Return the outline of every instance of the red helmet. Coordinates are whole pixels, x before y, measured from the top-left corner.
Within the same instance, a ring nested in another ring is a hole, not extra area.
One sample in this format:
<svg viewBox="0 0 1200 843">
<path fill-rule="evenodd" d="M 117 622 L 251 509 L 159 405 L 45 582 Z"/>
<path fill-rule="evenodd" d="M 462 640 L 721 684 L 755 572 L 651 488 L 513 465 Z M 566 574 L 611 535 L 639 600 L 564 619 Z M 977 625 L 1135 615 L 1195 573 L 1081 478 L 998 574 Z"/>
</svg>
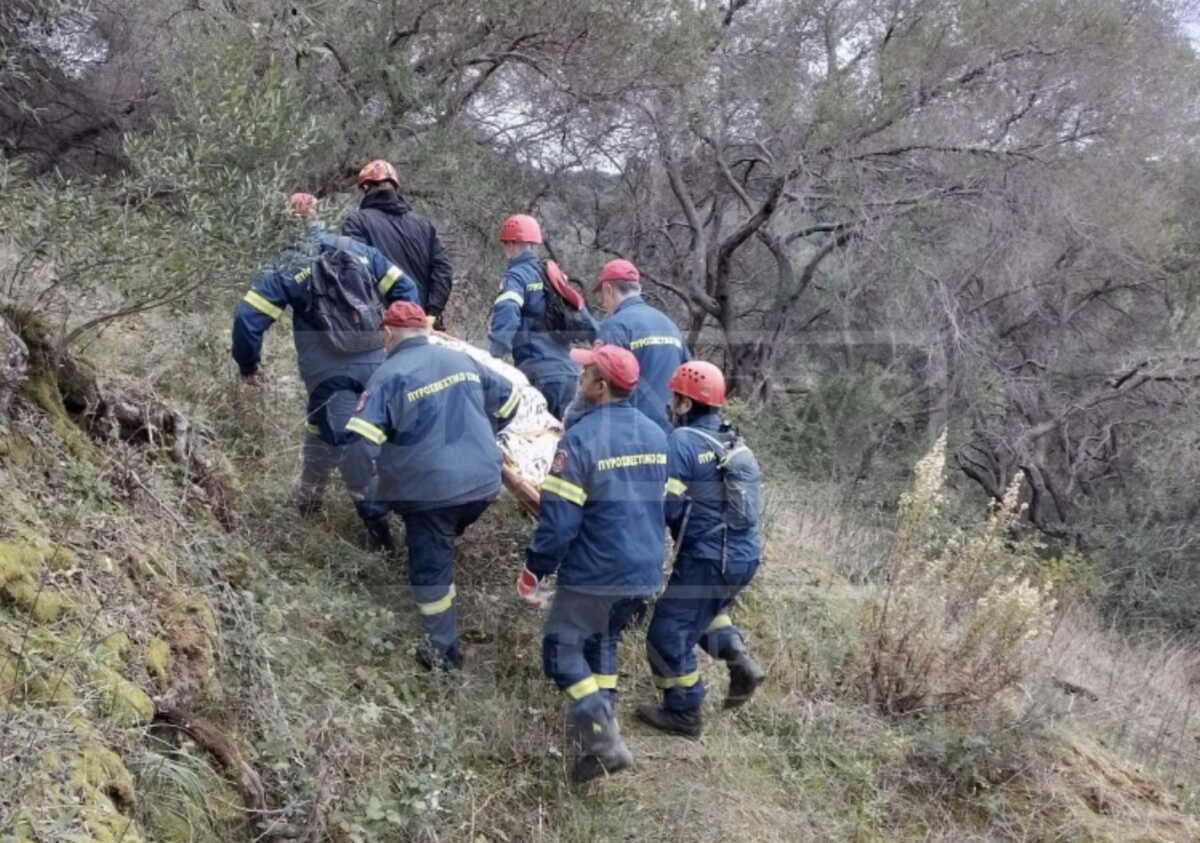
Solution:
<svg viewBox="0 0 1200 843">
<path fill-rule="evenodd" d="M 396 188 L 400 187 L 398 175 L 395 169 L 389 162 L 379 159 L 371 161 L 361 169 L 357 177 L 356 184 L 360 188 L 369 183 L 391 181 Z"/>
<path fill-rule="evenodd" d="M 597 292 L 604 283 L 615 281 L 631 281 L 640 282 L 640 273 L 633 263 L 624 259 L 615 259 L 609 261 L 603 266 L 592 287 L 592 293 Z"/>
<path fill-rule="evenodd" d="M 578 291 L 571 287 L 566 276 L 561 270 L 555 261 L 548 259 L 545 263 L 545 274 L 554 289 L 572 309 L 579 311 L 583 308 L 584 302 L 582 297 Z"/>
<path fill-rule="evenodd" d="M 713 364 L 702 360 L 693 360 L 680 365 L 669 380 L 666 387 L 671 391 L 712 407 L 722 407 L 726 400 L 726 389 L 723 375 L 719 368 Z"/>
<path fill-rule="evenodd" d="M 539 244 L 543 242 L 540 227 L 536 219 L 531 216 L 523 214 L 516 214 L 508 217 L 503 223 L 499 231 L 499 241 L 504 242 Z"/>
</svg>

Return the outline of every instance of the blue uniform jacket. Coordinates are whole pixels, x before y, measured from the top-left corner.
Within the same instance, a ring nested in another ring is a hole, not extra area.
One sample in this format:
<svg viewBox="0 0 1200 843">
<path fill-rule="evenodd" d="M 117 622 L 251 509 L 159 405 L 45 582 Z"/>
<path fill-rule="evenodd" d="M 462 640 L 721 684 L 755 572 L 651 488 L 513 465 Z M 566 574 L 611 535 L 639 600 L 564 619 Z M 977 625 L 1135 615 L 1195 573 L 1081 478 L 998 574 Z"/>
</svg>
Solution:
<svg viewBox="0 0 1200 843">
<path fill-rule="evenodd" d="M 669 397 L 667 382 L 678 366 L 689 359 L 688 352 L 678 328 L 672 320 L 660 311 L 646 303 L 640 295 L 624 299 L 613 313 L 600 323 L 597 339 L 606 344 L 614 344 L 630 350 L 638 360 L 640 372 L 639 379 L 633 398 L 633 405 L 654 421 L 667 433 L 671 429 L 666 410 Z"/>
<path fill-rule="evenodd" d="M 367 517 L 382 515 L 389 509 L 404 512 L 441 508 L 492 497 L 500 491 L 502 455 L 496 443 L 495 434 L 511 420 L 519 402 L 519 394 L 508 380 L 459 351 L 431 344 L 426 337 L 416 337 L 398 343 L 369 380 L 363 404 L 347 424 L 348 448 L 343 470 L 351 490 L 364 495 Z"/>
<path fill-rule="evenodd" d="M 578 590 L 612 594 L 649 595 L 661 586 L 664 539 L 663 507 L 667 472 L 667 435 L 626 400 L 587 408 L 561 440 L 550 471 L 542 487 L 539 520 L 526 553 L 527 568 L 540 577 L 558 571 L 558 584 Z"/>
<path fill-rule="evenodd" d="M 722 560 L 722 533 L 725 532 L 726 552 L 725 559 L 728 565 L 738 566 L 758 559 L 760 554 L 759 536 L 756 529 L 722 530 L 721 514 L 723 495 L 722 482 L 717 464 L 720 458 L 711 442 L 688 428 L 694 427 L 715 438 L 726 447 L 731 446 L 733 437 L 721 430 L 720 413 L 713 411 L 693 420 L 689 427 L 678 427 L 668 436 L 668 471 L 666 509 L 666 522 L 679 545 L 679 557 L 712 560 Z M 682 540 L 679 535 L 685 513 L 690 505 L 690 511 Z"/>
<path fill-rule="evenodd" d="M 243 374 L 253 374 L 259 366 L 263 336 L 289 305 L 293 310 L 293 333 L 300 373 L 310 392 L 328 377 L 359 369 L 363 381 L 384 358 L 382 349 L 351 355 L 338 352 L 330 347 L 319 334 L 308 305 L 309 285 L 313 255 L 336 248 L 336 236 L 312 227 L 306 237 L 284 251 L 279 262 L 262 269 L 235 311 L 233 329 L 233 355 Z M 374 248 L 349 239 L 349 250 L 369 268 L 385 303 L 397 300 L 417 301 L 418 291 L 412 279 Z"/>
<path fill-rule="evenodd" d="M 488 336 L 490 353 L 499 358 L 511 351 L 515 365 L 534 382 L 555 379 L 572 379 L 578 376 L 579 368 L 569 357 L 569 346 L 560 343 L 546 331 L 542 321 L 545 307 L 544 281 L 538 257 L 531 252 L 525 251 L 511 258 L 503 278 L 501 291 L 493 306 Z M 590 344 L 596 335 L 597 323 L 584 306 L 577 316 L 575 328 L 580 342 Z"/>
</svg>

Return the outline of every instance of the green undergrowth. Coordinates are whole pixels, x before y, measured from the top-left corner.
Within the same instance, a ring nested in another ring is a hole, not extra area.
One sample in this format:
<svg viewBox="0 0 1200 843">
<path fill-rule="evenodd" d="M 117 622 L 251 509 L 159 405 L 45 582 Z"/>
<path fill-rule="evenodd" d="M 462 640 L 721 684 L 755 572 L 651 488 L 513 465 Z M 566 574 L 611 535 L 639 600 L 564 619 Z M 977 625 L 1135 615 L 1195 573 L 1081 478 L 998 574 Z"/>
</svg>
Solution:
<svg viewBox="0 0 1200 843">
<path fill-rule="evenodd" d="M 456 579 L 467 666 L 453 677 L 430 676 L 412 658 L 418 619 L 407 594 L 405 563 L 363 552 L 351 504 L 335 489 L 322 514 L 300 521 L 288 503 L 300 432 L 301 397 L 282 360 L 266 393 L 248 393 L 231 378 L 196 378 L 175 390 L 186 412 L 204 416 L 240 476 L 229 530 L 208 511 L 202 494 L 161 454 L 127 445 L 73 445 L 29 391 L 0 431 L 0 837 L 4 843 L 282 840 L 335 841 L 464 840 L 468 841 L 1173 840 L 1196 839 L 1194 803 L 1170 783 L 1117 758 L 1036 676 L 987 712 L 885 718 L 864 696 L 859 654 L 864 617 L 876 594 L 877 557 L 887 537 L 874 520 L 849 517 L 826 490 L 772 477 L 766 562 L 734 614 L 770 678 L 749 707 L 723 712 L 724 669 L 701 657 L 709 692 L 701 741 L 661 737 L 635 721 L 633 707 L 656 698 L 644 655 L 645 625 L 631 629 L 622 645 L 619 721 L 637 762 L 632 772 L 579 789 L 567 785 L 561 696 L 541 677 L 538 613 L 515 600 L 513 582 L 531 526 L 503 496 L 460 542 Z M 262 784 L 265 812 L 250 814 L 244 785 L 214 747 L 153 717 L 162 710 L 182 711 L 214 728 Z"/>
</svg>

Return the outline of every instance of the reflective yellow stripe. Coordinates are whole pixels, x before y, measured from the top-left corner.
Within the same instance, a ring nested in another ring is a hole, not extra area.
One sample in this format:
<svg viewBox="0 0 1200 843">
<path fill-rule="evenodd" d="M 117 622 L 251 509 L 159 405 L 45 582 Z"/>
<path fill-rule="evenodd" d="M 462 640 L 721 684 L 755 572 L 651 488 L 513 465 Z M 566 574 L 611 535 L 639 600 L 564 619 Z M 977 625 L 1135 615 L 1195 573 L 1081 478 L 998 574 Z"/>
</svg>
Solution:
<svg viewBox="0 0 1200 843">
<path fill-rule="evenodd" d="M 676 478 L 668 478 L 666 485 L 666 493 L 678 496 L 683 496 L 687 489 L 687 484 Z"/>
<path fill-rule="evenodd" d="M 498 296 L 494 303 L 494 306 L 506 301 L 512 301 L 519 307 L 523 307 L 524 301 L 522 296 L 514 291 L 507 291 Z"/>
<path fill-rule="evenodd" d="M 386 295 L 398 279 L 403 276 L 403 272 L 393 264 L 384 276 L 379 281 L 377 287 L 381 295 Z"/>
<path fill-rule="evenodd" d="M 318 425 L 310 423 L 309 422 L 306 426 L 307 431 L 312 434 L 316 435 L 320 433 L 320 429 Z"/>
<path fill-rule="evenodd" d="M 509 397 L 496 413 L 497 417 L 503 419 L 511 415 L 518 405 L 520 401 L 519 392 L 513 387 Z"/>
<path fill-rule="evenodd" d="M 429 603 L 417 603 L 420 614 L 424 616 L 430 616 L 442 613 L 450 609 L 457 591 L 452 583 L 447 593 L 444 597 L 436 601 Z"/>
<path fill-rule="evenodd" d="M 618 675 L 611 675 L 593 674 L 599 689 L 617 690 Z"/>
<path fill-rule="evenodd" d="M 386 434 L 382 429 L 357 417 L 352 417 L 346 425 L 346 430 L 357 433 L 377 445 L 382 445 L 386 440 Z"/>
<path fill-rule="evenodd" d="M 254 290 L 250 290 L 246 294 L 243 301 L 270 318 L 276 321 L 283 314 L 283 308 L 277 306 L 261 295 Z"/>
<path fill-rule="evenodd" d="M 714 631 L 723 628 L 733 626 L 733 622 L 728 614 L 718 614 L 706 628 L 706 632 Z"/>
<path fill-rule="evenodd" d="M 543 492 L 551 492 L 570 502 L 583 506 L 587 497 L 586 492 L 580 487 L 561 478 L 550 475 L 545 478 L 541 487 Z"/>
<path fill-rule="evenodd" d="M 665 690 L 674 687 L 681 687 L 685 688 L 694 686 L 698 682 L 700 677 L 698 671 L 694 671 L 682 676 L 676 677 L 655 677 L 654 681 L 657 688 Z"/>
<path fill-rule="evenodd" d="M 573 699 L 580 699 L 599 690 L 597 679 L 593 676 L 590 676 L 577 682 L 565 689 L 565 693 Z"/>
</svg>

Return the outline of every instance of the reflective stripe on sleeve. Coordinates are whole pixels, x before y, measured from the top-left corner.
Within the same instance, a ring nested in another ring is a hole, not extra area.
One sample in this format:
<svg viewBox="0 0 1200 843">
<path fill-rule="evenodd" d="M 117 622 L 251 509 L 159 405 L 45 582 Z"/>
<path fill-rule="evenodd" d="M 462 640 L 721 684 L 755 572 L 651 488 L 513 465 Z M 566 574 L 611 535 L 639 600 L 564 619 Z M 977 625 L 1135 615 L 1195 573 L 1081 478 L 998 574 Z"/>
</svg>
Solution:
<svg viewBox="0 0 1200 843">
<path fill-rule="evenodd" d="M 666 493 L 678 496 L 683 496 L 687 489 L 687 484 L 676 478 L 670 477 L 666 483 Z"/>
<path fill-rule="evenodd" d="M 249 290 L 242 300 L 249 305 L 273 320 L 277 320 L 283 314 L 283 308 L 274 304 L 254 290 Z"/>
<path fill-rule="evenodd" d="M 380 428 L 357 417 L 352 417 L 346 425 L 346 430 L 357 433 L 377 445 L 381 445 L 386 441 L 387 437 L 384 431 Z"/>
<path fill-rule="evenodd" d="M 593 674 L 599 689 L 617 690 L 618 675 L 613 675 Z"/>
<path fill-rule="evenodd" d="M 440 614 L 450 609 L 456 594 L 456 590 L 453 584 L 451 584 L 447 593 L 442 599 L 428 603 L 417 603 L 420 614 L 424 616 L 430 616 Z"/>
<path fill-rule="evenodd" d="M 385 274 L 379 281 L 377 287 L 381 295 L 386 295 L 394 285 L 397 280 L 404 274 L 397 266 L 392 265 Z"/>
<path fill-rule="evenodd" d="M 733 626 L 732 618 L 727 614 L 717 614 L 707 627 L 705 632 L 711 632 L 720 629 Z"/>
<path fill-rule="evenodd" d="M 512 301 L 519 307 L 523 307 L 524 301 L 523 297 L 518 293 L 514 291 L 506 291 L 495 299 L 494 305 L 498 305 L 506 301 Z"/>
<path fill-rule="evenodd" d="M 682 676 L 674 677 L 655 677 L 654 681 L 656 686 L 660 689 L 664 690 L 675 687 L 679 687 L 686 688 L 694 686 L 699 680 L 700 676 L 698 671 L 694 671 Z"/>
<path fill-rule="evenodd" d="M 320 435 L 320 429 L 318 425 L 310 423 L 306 423 L 306 428 L 307 432 L 316 435 Z"/>
<path fill-rule="evenodd" d="M 501 419 L 508 418 L 514 411 L 520 402 L 520 398 L 518 390 L 514 387 L 511 392 L 509 397 L 496 413 L 496 417 Z"/>
<path fill-rule="evenodd" d="M 561 478 L 548 474 L 541 487 L 542 492 L 551 492 L 568 501 L 582 507 L 586 500 L 588 494 L 580 487 Z"/>
<path fill-rule="evenodd" d="M 590 694 L 598 691 L 599 687 L 596 678 L 590 675 L 584 679 L 579 681 L 564 689 L 566 694 L 573 699 L 578 700 Z"/>
</svg>

